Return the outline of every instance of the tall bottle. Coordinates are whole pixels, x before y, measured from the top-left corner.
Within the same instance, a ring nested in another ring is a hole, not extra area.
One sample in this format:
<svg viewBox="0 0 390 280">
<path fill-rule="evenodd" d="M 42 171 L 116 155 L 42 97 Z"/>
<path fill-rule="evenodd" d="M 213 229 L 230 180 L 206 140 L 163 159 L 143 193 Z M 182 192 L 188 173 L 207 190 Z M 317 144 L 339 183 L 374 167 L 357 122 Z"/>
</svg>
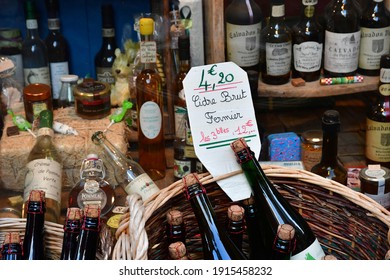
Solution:
<svg viewBox="0 0 390 280">
<path fill-rule="evenodd" d="M 270 259 L 275 260 L 290 260 L 293 251 L 294 251 L 296 244 L 295 245 L 296 240 L 295 239 L 295 231 L 294 227 L 288 224 L 282 224 L 278 226 L 277 234 L 273 243 L 273 247 Z"/>
<path fill-rule="evenodd" d="M 241 250 L 242 250 L 243 235 L 244 235 L 245 229 L 245 222 L 244 215 L 245 211 L 244 208 L 238 205 L 234 204 L 234 205 L 229 206 L 227 210 L 226 229 L 230 237 L 237 247 Z"/>
<path fill-rule="evenodd" d="M 260 6 L 254 0 L 234 0 L 226 7 L 225 14 L 226 44 L 226 56 L 227 61 L 232 61 L 242 68 L 246 71 L 252 71 L 259 72 L 259 66 L 260 34 L 261 33 L 263 17 Z"/>
<path fill-rule="evenodd" d="M 181 243 L 186 244 L 186 228 L 184 223 L 183 214 L 180 210 L 173 209 L 169 211 L 168 212 L 166 216 L 167 220 L 166 229 L 166 233 L 168 241 L 169 244 L 174 243 L 178 241 L 183 242 Z"/>
<path fill-rule="evenodd" d="M 120 185 L 122 185 L 127 194 L 137 193 L 141 196 L 144 201 L 153 195 L 159 192 L 159 188 L 141 166 L 140 164 L 128 157 L 127 157 L 116 148 L 105 136 L 102 131 L 98 131 L 93 134 L 92 139 L 93 143 L 101 147 L 107 158 L 111 161 L 114 166 L 115 170 L 114 174 L 117 181 Z"/>
<path fill-rule="evenodd" d="M 247 258 L 236 246 L 227 233 L 224 227 L 218 224 L 217 218 L 213 208 L 204 188 L 200 182 L 197 173 L 192 173 L 183 177 L 183 190 L 187 199 L 191 204 L 191 206 L 197 220 L 202 241 L 203 255 L 204 259 L 213 260 L 243 260 Z"/>
<path fill-rule="evenodd" d="M 60 31 L 59 7 L 58 0 L 46 0 L 46 4 L 48 13 L 48 26 L 49 32 L 45 40 L 45 42 L 48 52 L 49 65 L 51 78 L 52 96 L 53 106 L 55 109 L 58 108 L 58 102 L 60 94 L 61 84 L 61 76 L 69 74 L 69 53 L 67 41 Z"/>
<path fill-rule="evenodd" d="M 334 0 L 330 6 L 329 13 L 327 17 L 325 31 L 324 68 L 324 75 L 327 77 L 334 77 L 353 76 L 357 72 L 358 65 L 360 42 L 360 15 L 353 0 Z"/>
<path fill-rule="evenodd" d="M 41 190 L 32 190 L 29 194 L 28 199 L 26 203 L 26 211 L 27 215 L 26 219 L 25 234 L 23 242 L 23 258 L 26 260 L 41 260 L 45 259 L 45 255 L 44 234 L 44 227 L 46 207 L 45 198 L 45 192 Z"/>
<path fill-rule="evenodd" d="M 19 232 L 15 231 L 16 232 L 7 232 L 5 235 L 4 242 L 2 246 L 0 255 L 2 260 L 22 260 L 23 258 L 23 253 L 20 236 Z"/>
<path fill-rule="evenodd" d="M 170 35 L 170 46 L 172 54 L 173 61 L 175 73 L 178 73 L 180 68 L 179 55 L 179 48 L 178 43 L 179 37 L 185 35 L 185 27 L 182 22 L 180 15 L 179 8 L 179 0 L 170 0 L 169 2 L 170 12 L 169 10 L 170 23 L 170 27 L 169 31 Z"/>
<path fill-rule="evenodd" d="M 5 56 L 12 60 L 15 66 L 15 71 L 12 76 L 18 83 L 20 87 L 24 86 L 23 62 L 22 53 L 22 41 L 23 41 L 20 29 L 12 28 L 4 28 L 0 30 L 0 56 Z"/>
<path fill-rule="evenodd" d="M 153 38 L 154 28 L 154 20 L 151 18 L 140 18 L 140 30 L 141 40 L 140 47 L 142 72 L 137 75 L 136 82 L 137 105 L 138 111 L 138 140 L 139 162 L 153 180 L 161 179 L 165 177 L 166 167 L 166 161 L 163 125 L 163 105 L 162 82 L 160 75 L 156 70 L 157 46 Z"/>
<path fill-rule="evenodd" d="M 338 158 L 338 133 L 340 129 L 340 123 L 339 112 L 335 110 L 328 110 L 323 113 L 322 119 L 323 143 L 322 154 L 320 162 L 312 167 L 311 172 L 312 172 L 321 176 L 338 182 L 344 185 L 348 184 L 347 183 L 347 171 L 344 167 L 340 162 Z"/>
<path fill-rule="evenodd" d="M 27 158 L 27 171 L 24 184 L 24 201 L 27 201 L 32 190 L 41 190 L 45 191 L 47 213 L 46 211 L 46 220 L 57 223 L 60 219 L 62 183 L 62 161 L 56 148 L 53 142 L 53 137 L 54 133 L 52 128 L 53 120 L 53 114 L 50 110 L 45 110 L 40 113 L 38 136 L 34 145 Z"/>
<path fill-rule="evenodd" d="M 263 245 L 266 251 L 266 257 L 269 258 L 272 254 L 272 247 L 279 225 L 284 224 L 289 224 L 293 226 L 295 230 L 296 240 L 296 247 L 292 254 L 291 259 L 320 259 L 324 255 L 324 251 L 310 227 L 306 221 L 278 191 L 265 174 L 250 148 L 247 144 L 244 138 L 239 138 L 231 143 L 231 147 L 235 153 L 238 162 L 241 166 L 248 181 L 251 187 L 255 202 L 255 205 L 258 210 L 259 222 L 263 236 Z"/>
<path fill-rule="evenodd" d="M 322 26 L 319 24 L 315 15 L 315 8 L 318 2 L 317 0 L 302 0 L 303 12 L 298 23 L 292 28 L 293 35 L 293 57 L 292 78 L 302 78 L 307 82 L 319 80 L 322 66 L 322 59 L 324 35 Z"/>
<path fill-rule="evenodd" d="M 115 33 L 114 15 L 113 8 L 111 4 L 106 4 L 101 6 L 102 22 L 102 43 L 101 47 L 95 57 L 94 64 L 95 64 L 96 76 L 97 81 L 104 82 L 110 84 L 114 84 L 115 80 L 112 74 L 112 66 L 115 59 L 115 50 L 117 47 Z"/>
<path fill-rule="evenodd" d="M 64 227 L 64 231 L 62 247 L 61 251 L 60 260 L 74 260 L 77 248 L 77 244 L 83 218 L 83 214 L 81 209 L 77 207 L 71 207 L 67 209 Z"/>
<path fill-rule="evenodd" d="M 286 23 L 285 20 L 285 7 L 284 0 L 271 0 L 271 15 L 267 26 L 261 31 L 260 50 L 261 75 L 262 81 L 267 84 L 278 85 L 284 84 L 288 82 L 290 78 L 290 74 L 292 57 L 292 31 Z"/>
<path fill-rule="evenodd" d="M 386 14 L 386 10 L 383 0 L 370 0 L 365 10 L 362 15 L 362 18 L 360 23 L 361 27 L 361 36 L 359 57 L 358 68 L 358 72 L 361 74 L 371 76 L 378 76 L 380 68 L 380 59 L 382 55 L 390 53 L 390 19 Z"/>
<path fill-rule="evenodd" d="M 371 101 L 367 109 L 366 120 L 366 128 L 365 155 L 367 164 L 379 164 L 390 169 L 390 147 L 386 142 L 385 133 L 390 130 L 390 55 L 382 55 L 380 63 L 380 72 L 378 89 Z"/>
<path fill-rule="evenodd" d="M 27 0 L 25 3 L 26 25 L 27 29 L 26 36 L 23 41 L 22 46 L 22 50 L 23 66 L 25 86 L 34 83 L 41 83 L 45 84 L 50 85 L 50 73 L 49 66 L 48 53 L 47 48 L 43 40 L 39 37 L 38 24 L 34 4 L 32 0 Z"/>
</svg>

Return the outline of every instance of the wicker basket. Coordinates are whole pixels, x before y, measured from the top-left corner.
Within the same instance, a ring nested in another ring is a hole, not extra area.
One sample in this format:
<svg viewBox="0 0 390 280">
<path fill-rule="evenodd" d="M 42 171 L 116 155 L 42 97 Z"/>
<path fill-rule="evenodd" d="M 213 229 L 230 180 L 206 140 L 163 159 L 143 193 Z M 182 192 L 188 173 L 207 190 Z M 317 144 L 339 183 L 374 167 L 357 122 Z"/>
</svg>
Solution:
<svg viewBox="0 0 390 280">
<path fill-rule="evenodd" d="M 307 171 L 291 169 L 278 166 L 267 165 L 261 167 L 282 194 L 299 212 L 306 219 L 319 240 L 326 254 L 331 254 L 340 259 L 355 259 L 359 260 L 372 259 L 384 259 L 390 247 L 390 212 L 370 198 L 334 181 L 326 179 Z M 164 228 L 166 223 L 166 214 L 169 209 L 174 208 L 183 212 L 187 233 L 186 245 L 190 259 L 203 259 L 201 240 L 196 220 L 188 201 L 184 198 L 181 181 L 177 181 L 156 194 L 147 201 L 143 202 L 138 195 L 128 196 L 129 211 L 124 215 L 121 223 L 116 233 L 117 242 L 113 252 L 112 259 L 168 259 L 168 246 Z M 221 189 L 215 182 L 238 173 L 232 173 L 215 179 L 207 173 L 200 174 L 201 181 L 204 185 L 221 223 L 225 221 L 227 207 L 233 203 Z M 244 235 L 243 247 L 244 253 L 248 252 L 247 239 Z"/>
</svg>

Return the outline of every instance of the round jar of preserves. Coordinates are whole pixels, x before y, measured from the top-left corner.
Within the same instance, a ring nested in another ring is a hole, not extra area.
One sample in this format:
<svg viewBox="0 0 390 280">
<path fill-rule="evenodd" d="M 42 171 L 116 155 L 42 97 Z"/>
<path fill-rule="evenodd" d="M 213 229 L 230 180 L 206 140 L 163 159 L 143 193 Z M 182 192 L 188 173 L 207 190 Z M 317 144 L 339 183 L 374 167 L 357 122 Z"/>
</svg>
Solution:
<svg viewBox="0 0 390 280">
<path fill-rule="evenodd" d="M 322 154 L 322 143 L 323 139 L 321 130 L 309 130 L 302 133 L 301 138 L 301 159 L 306 170 L 311 171 L 313 166 L 320 162 Z"/>
<path fill-rule="evenodd" d="M 75 86 L 73 91 L 75 104 L 75 108 L 76 114 L 82 118 L 87 119 L 98 119 L 103 118 L 109 115 L 111 110 L 110 95 L 110 85 L 104 82 L 96 81 L 90 78 L 87 78 L 81 83 Z"/>
<path fill-rule="evenodd" d="M 368 167 L 361 169 L 359 176 L 361 187 L 361 192 L 374 200 L 387 209 L 390 210 L 390 169 L 383 167 L 380 165 L 368 165 Z"/>
<path fill-rule="evenodd" d="M 33 84 L 30 84 L 23 88 L 23 98 L 26 120 L 32 123 L 39 117 L 40 112 L 44 110 L 48 110 L 53 111 L 52 102 L 51 87 L 46 84 L 37 83 Z"/>
</svg>

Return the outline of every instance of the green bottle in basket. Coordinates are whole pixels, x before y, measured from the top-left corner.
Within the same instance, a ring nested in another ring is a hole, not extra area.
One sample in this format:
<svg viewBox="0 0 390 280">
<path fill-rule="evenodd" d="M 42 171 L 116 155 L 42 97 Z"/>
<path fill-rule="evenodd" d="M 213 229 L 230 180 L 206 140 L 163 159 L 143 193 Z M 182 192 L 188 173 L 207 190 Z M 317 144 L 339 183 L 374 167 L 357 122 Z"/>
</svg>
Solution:
<svg viewBox="0 0 390 280">
<path fill-rule="evenodd" d="M 238 162 L 241 166 L 252 189 L 256 207 L 258 208 L 260 220 L 259 222 L 263 235 L 263 244 L 265 248 L 267 258 L 271 258 L 272 254 L 272 248 L 279 225 L 284 224 L 289 224 L 293 226 L 295 230 L 296 245 L 295 249 L 292 253 L 291 259 L 296 259 L 319 260 L 325 254 L 316 237 L 306 221 L 289 203 L 278 191 L 265 174 L 250 148 L 243 137 L 231 142 L 231 147 L 235 153 Z"/>
</svg>

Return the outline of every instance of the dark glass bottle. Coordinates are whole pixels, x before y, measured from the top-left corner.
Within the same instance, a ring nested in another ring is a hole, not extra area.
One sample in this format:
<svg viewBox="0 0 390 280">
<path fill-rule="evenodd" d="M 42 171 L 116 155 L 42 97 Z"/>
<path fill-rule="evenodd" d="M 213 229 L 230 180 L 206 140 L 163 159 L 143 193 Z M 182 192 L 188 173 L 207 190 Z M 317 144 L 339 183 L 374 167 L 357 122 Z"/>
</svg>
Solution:
<svg viewBox="0 0 390 280">
<path fill-rule="evenodd" d="M 20 237 L 19 232 L 7 232 L 5 235 L 4 241 L 3 245 L 1 249 L 1 259 L 4 260 L 22 260 L 23 258 L 23 252 Z"/>
<path fill-rule="evenodd" d="M 271 15 L 267 25 L 261 32 L 260 49 L 261 77 L 264 83 L 275 85 L 279 85 L 287 83 L 290 78 L 290 74 L 292 58 L 292 31 L 286 23 L 285 20 L 285 7 L 284 0 L 272 0 L 271 11 Z"/>
<path fill-rule="evenodd" d="M 270 259 L 275 260 L 290 260 L 293 251 L 294 251 L 296 244 L 295 235 L 295 231 L 294 227 L 288 224 L 282 224 L 278 226 L 277 234 L 273 243 L 273 247 Z"/>
<path fill-rule="evenodd" d="M 102 44 L 100 49 L 96 55 L 94 60 L 96 73 L 97 81 L 104 82 L 110 84 L 114 84 L 115 80 L 112 74 L 112 66 L 115 59 L 115 49 L 117 48 L 116 41 L 115 33 L 114 16 L 113 8 L 111 4 L 106 4 L 101 6 L 102 22 Z"/>
<path fill-rule="evenodd" d="M 386 10 L 383 0 L 370 0 L 368 3 L 367 8 L 364 10 L 360 24 L 361 28 L 361 36 L 359 57 L 358 70 L 360 74 L 371 76 L 378 76 L 380 68 L 380 60 L 381 56 L 390 52 L 390 19 L 386 14 Z"/>
<path fill-rule="evenodd" d="M 45 192 L 40 190 L 31 190 L 27 203 L 26 210 L 27 214 L 26 221 L 25 234 L 23 242 L 23 258 L 26 260 L 45 260 L 44 243 L 44 226 L 46 206 L 45 203 Z"/>
<path fill-rule="evenodd" d="M 185 35 L 186 29 L 185 31 L 185 26 L 184 26 L 180 17 L 179 7 L 180 1 L 178 0 L 169 0 L 169 4 L 170 12 L 169 10 L 170 24 L 169 32 L 170 34 L 170 46 L 172 54 L 173 61 L 175 74 L 179 72 L 180 67 L 179 56 L 179 48 L 178 43 L 179 37 Z"/>
<path fill-rule="evenodd" d="M 167 220 L 166 229 L 166 233 L 168 241 L 169 244 L 174 243 L 178 241 L 180 241 L 184 244 L 186 244 L 186 230 L 183 217 L 183 213 L 181 211 L 174 209 L 173 209 L 168 212 L 166 216 Z"/>
<path fill-rule="evenodd" d="M 390 55 L 384 55 L 381 57 L 380 68 L 379 83 L 377 91 L 370 101 L 370 103 L 367 109 L 366 120 L 366 146 L 365 150 L 366 164 L 379 164 L 390 169 L 390 147 L 387 141 L 386 134 L 390 129 Z"/>
<path fill-rule="evenodd" d="M 231 147 L 235 153 L 239 164 L 240 164 L 251 187 L 255 202 L 255 205 L 258 210 L 259 222 L 263 236 L 263 245 L 266 251 L 265 258 L 270 258 L 272 254 L 272 247 L 279 225 L 284 224 L 289 224 L 293 226 L 296 231 L 297 246 L 293 253 L 292 259 L 319 259 L 324 255 L 324 251 L 310 227 L 306 221 L 278 191 L 265 174 L 254 154 L 248 146 L 244 138 L 239 138 L 231 143 Z"/>
<path fill-rule="evenodd" d="M 303 8 L 303 12 L 298 23 L 292 28 L 293 35 L 293 57 L 292 78 L 301 78 L 308 82 L 319 80 L 322 66 L 323 43 L 324 39 L 324 33 L 321 25 L 319 24 L 315 15 L 315 7 L 317 4 L 317 0 L 302 0 Z"/>
<path fill-rule="evenodd" d="M 77 207 L 71 207 L 67 209 L 67 214 L 65 219 L 64 230 L 63 240 L 61 253 L 60 260 L 74 260 L 77 246 L 77 242 L 79 235 L 83 218 L 83 214 L 81 209 Z"/>
<path fill-rule="evenodd" d="M 245 230 L 244 209 L 244 208 L 238 205 L 230 205 L 227 210 L 226 229 L 231 239 L 240 250 L 242 250 L 243 235 L 244 235 Z"/>
<path fill-rule="evenodd" d="M 311 172 L 312 172 L 321 176 L 338 182 L 344 185 L 348 184 L 347 183 L 347 171 L 344 167 L 340 162 L 338 158 L 338 133 L 340 129 L 340 123 L 339 112 L 335 110 L 326 110 L 323 115 L 322 120 L 323 142 L 321 159 L 319 163 L 313 166 Z"/>
<path fill-rule="evenodd" d="M 203 258 L 207 260 L 243 260 L 247 257 L 236 246 L 227 233 L 224 227 L 218 224 L 217 218 L 213 208 L 204 188 L 200 182 L 197 173 L 192 173 L 183 177 L 183 190 L 186 197 L 189 201 L 198 223 L 200 233 L 202 240 Z"/>
</svg>

